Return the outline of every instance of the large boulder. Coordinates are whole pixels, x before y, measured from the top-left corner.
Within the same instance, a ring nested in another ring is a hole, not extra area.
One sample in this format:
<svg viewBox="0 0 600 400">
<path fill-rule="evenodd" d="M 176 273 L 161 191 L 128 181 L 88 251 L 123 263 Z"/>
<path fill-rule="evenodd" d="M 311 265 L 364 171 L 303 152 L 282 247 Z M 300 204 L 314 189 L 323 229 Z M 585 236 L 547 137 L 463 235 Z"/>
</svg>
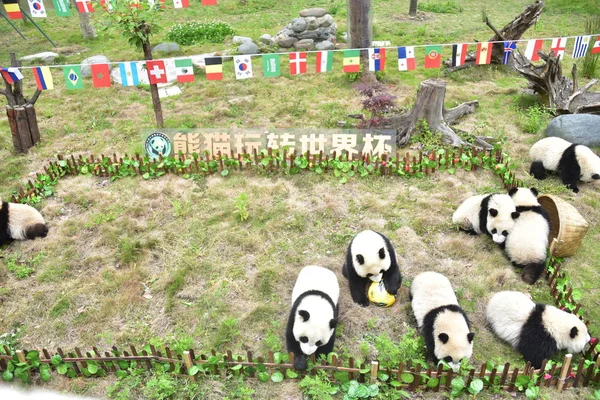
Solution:
<svg viewBox="0 0 600 400">
<path fill-rule="evenodd" d="M 251 41 L 244 41 L 238 48 L 238 53 L 243 54 L 255 54 L 259 53 L 259 49 L 257 45 Z"/>
<path fill-rule="evenodd" d="M 93 64 L 97 64 L 110 63 L 110 61 L 107 56 L 101 55 L 94 55 L 96 56 L 89 57 L 85 59 L 81 62 L 81 72 L 82 76 L 91 76 L 91 70 L 90 65 Z"/>
<path fill-rule="evenodd" d="M 310 39 L 304 39 L 300 40 L 294 44 L 295 49 L 300 51 L 305 50 L 312 50 L 314 47 L 314 40 Z"/>
<path fill-rule="evenodd" d="M 263 34 L 263 35 L 259 37 L 259 39 L 257 40 L 266 45 L 272 45 L 273 43 L 273 38 L 268 34 Z"/>
<path fill-rule="evenodd" d="M 307 29 L 307 23 L 305 19 L 303 18 L 295 18 L 291 23 L 290 25 L 291 29 L 295 32 L 301 32 Z"/>
<path fill-rule="evenodd" d="M 40 60 L 44 63 L 49 64 L 54 62 L 55 58 L 59 56 L 60 55 L 54 52 L 41 52 L 43 53 L 39 53 L 22 57 L 20 59 L 21 61 L 25 61 Z"/>
<path fill-rule="evenodd" d="M 331 41 L 325 40 L 327 41 L 323 41 L 316 44 L 316 50 L 322 51 L 329 50 L 333 50 L 335 49 L 335 45 Z"/>
<path fill-rule="evenodd" d="M 600 146 L 600 116 L 589 114 L 568 114 L 556 117 L 548 125 L 545 132 L 546 136 L 559 137 L 564 139 L 572 143 L 595 147 Z"/>
<path fill-rule="evenodd" d="M 312 8 L 308 9 L 300 10 L 299 15 L 302 17 L 323 17 L 326 13 L 327 15 L 327 10 L 322 8 Z"/>
<path fill-rule="evenodd" d="M 232 40 L 233 44 L 241 44 L 245 42 L 252 42 L 252 38 L 248 37 L 238 36 L 234 36 Z"/>
<path fill-rule="evenodd" d="M 167 54 L 180 51 L 180 48 L 178 44 L 173 42 L 163 42 L 153 47 L 152 50 L 154 52 L 159 52 Z"/>
</svg>

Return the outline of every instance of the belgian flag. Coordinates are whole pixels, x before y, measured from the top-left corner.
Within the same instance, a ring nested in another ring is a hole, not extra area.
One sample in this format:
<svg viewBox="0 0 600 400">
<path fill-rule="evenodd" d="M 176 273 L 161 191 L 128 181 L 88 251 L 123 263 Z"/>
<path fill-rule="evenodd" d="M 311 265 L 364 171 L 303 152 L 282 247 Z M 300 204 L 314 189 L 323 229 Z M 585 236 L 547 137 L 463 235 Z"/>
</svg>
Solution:
<svg viewBox="0 0 600 400">
<path fill-rule="evenodd" d="M 222 71 L 222 57 L 206 57 L 205 60 L 205 66 L 206 76 L 207 80 L 222 80 L 223 76 Z"/>
<path fill-rule="evenodd" d="M 8 18 L 12 20 L 21 19 L 23 19 L 23 16 L 21 12 L 18 0 L 2 0 L 4 4 L 4 7 L 6 11 Z"/>
</svg>

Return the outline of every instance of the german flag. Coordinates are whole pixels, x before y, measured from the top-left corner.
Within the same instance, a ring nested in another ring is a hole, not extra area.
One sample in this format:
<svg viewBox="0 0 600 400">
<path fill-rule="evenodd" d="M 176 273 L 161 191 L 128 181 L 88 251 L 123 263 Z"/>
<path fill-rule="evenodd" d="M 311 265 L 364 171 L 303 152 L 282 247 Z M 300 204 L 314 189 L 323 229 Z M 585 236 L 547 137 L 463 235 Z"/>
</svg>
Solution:
<svg viewBox="0 0 600 400">
<path fill-rule="evenodd" d="M 207 80 L 222 80 L 223 75 L 222 72 L 222 57 L 205 57 L 205 62 L 206 68 L 205 66 L 206 76 Z"/>
<path fill-rule="evenodd" d="M 23 15 L 22 15 L 18 1 L 19 0 L 3 0 L 5 10 L 9 19 L 14 20 L 19 19 L 23 19 Z"/>
<path fill-rule="evenodd" d="M 353 72 L 360 72 L 360 50 L 344 50 L 343 67 L 343 71 L 348 73 Z"/>
</svg>

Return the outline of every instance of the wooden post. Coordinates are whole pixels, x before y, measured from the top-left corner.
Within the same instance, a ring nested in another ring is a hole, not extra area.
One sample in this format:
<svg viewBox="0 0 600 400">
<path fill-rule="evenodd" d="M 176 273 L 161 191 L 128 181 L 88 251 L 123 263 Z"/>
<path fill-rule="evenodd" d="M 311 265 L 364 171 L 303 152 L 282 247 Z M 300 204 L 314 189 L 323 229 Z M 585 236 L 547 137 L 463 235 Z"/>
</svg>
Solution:
<svg viewBox="0 0 600 400">
<path fill-rule="evenodd" d="M 371 371 L 370 380 L 371 384 L 372 384 L 376 383 L 377 379 L 378 365 L 379 367 L 378 361 L 372 361 L 371 364 Z"/>
<path fill-rule="evenodd" d="M 372 25 L 371 0 L 348 0 L 348 10 L 347 14 L 348 28 L 348 38 L 349 48 L 362 49 L 366 50 L 361 50 L 361 64 L 363 67 L 362 77 L 363 82 L 368 81 L 376 81 L 374 73 L 369 72 L 366 66 L 368 63 L 368 53 L 366 49 L 372 46 Z"/>
<path fill-rule="evenodd" d="M 184 360 L 188 373 L 188 375 L 190 371 L 193 366 L 193 361 L 190 355 L 190 352 L 186 350 L 184 351 L 183 352 L 183 356 Z M 194 381 L 196 381 L 196 377 L 194 375 L 190 375 L 191 379 Z"/>
<path fill-rule="evenodd" d="M 571 362 L 572 358 L 572 354 L 566 354 L 563 363 L 557 384 L 557 389 L 560 393 L 562 391 L 567 375 Z"/>
</svg>

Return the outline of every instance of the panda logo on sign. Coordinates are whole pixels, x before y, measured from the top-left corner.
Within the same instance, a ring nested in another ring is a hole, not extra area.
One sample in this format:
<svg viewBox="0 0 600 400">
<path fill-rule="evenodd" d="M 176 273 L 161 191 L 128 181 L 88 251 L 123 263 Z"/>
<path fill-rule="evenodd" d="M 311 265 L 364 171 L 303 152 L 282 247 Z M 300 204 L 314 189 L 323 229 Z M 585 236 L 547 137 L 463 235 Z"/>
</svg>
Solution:
<svg viewBox="0 0 600 400">
<path fill-rule="evenodd" d="M 164 157 L 168 156 L 171 152 L 172 147 L 168 136 L 163 133 L 159 132 L 154 132 L 148 136 L 145 143 L 145 147 L 148 154 L 151 158 L 155 158 Z"/>
</svg>

